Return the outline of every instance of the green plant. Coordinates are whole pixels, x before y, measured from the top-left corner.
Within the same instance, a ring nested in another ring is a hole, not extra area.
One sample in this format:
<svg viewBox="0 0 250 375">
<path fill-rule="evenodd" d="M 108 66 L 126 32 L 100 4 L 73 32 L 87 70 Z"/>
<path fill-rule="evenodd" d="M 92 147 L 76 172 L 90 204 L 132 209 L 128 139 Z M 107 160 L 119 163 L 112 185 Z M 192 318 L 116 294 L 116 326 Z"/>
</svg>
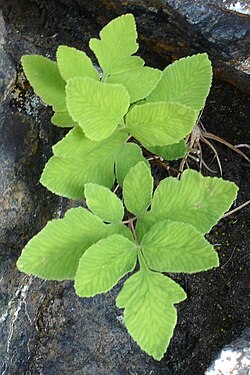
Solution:
<svg viewBox="0 0 250 375">
<path fill-rule="evenodd" d="M 55 112 L 51 120 L 53 124 L 64 127 L 72 127 L 67 136 L 53 147 L 54 154 L 45 167 L 41 179 L 42 184 L 54 193 L 71 198 L 86 199 L 88 209 L 80 207 L 69 210 L 64 218 L 50 221 L 41 232 L 31 239 L 24 249 L 17 263 L 19 270 L 47 279 L 60 280 L 74 280 L 76 293 L 84 298 L 108 291 L 124 276 L 138 268 L 135 273 L 127 278 L 116 300 L 117 306 L 124 309 L 124 320 L 128 331 L 142 349 L 157 360 L 162 358 L 171 339 L 177 318 L 175 304 L 187 298 L 184 290 L 174 281 L 162 273 L 193 273 L 207 270 L 219 264 L 217 253 L 204 237 L 230 207 L 237 194 L 237 185 L 219 178 L 204 177 L 195 170 L 184 170 L 180 180 L 174 177 L 168 177 L 162 180 L 155 190 L 149 162 L 143 154 L 141 146 L 152 155 L 169 160 L 181 158 L 186 154 L 185 137 L 193 130 L 210 88 L 212 77 L 211 64 L 206 54 L 200 54 L 177 61 L 162 72 L 145 66 L 141 58 L 133 55 L 138 49 L 136 28 L 133 16 L 129 13 L 110 22 L 100 33 L 100 40 L 90 39 L 90 47 L 95 54 L 103 73 L 101 78 L 85 53 L 66 46 L 59 46 L 57 53 L 57 64 L 42 56 L 23 56 L 22 61 L 24 70 L 35 91 Z M 124 205 L 115 193 L 109 190 L 113 186 L 115 179 L 122 189 Z"/>
</svg>

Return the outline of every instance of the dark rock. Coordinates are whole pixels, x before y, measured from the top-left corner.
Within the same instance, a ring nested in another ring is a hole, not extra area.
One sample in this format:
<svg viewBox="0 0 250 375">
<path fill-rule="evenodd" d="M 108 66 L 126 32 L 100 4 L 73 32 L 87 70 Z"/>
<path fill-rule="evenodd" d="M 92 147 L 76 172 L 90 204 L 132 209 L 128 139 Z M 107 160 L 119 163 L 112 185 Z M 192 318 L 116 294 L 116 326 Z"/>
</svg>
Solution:
<svg viewBox="0 0 250 375">
<path fill-rule="evenodd" d="M 30 235 L 36 233 L 52 215 L 58 205 L 60 198 L 49 195 L 45 189 L 38 185 L 39 178 L 45 161 L 51 150 L 51 146 L 59 136 L 58 131 L 51 129 L 48 110 L 26 86 L 25 79 L 16 65 L 11 53 L 11 47 L 14 37 L 8 38 L 9 29 L 0 13 L 0 74 L 1 78 L 0 97 L 0 241 L 1 282 L 0 289 L 0 368 L 1 374 L 10 374 L 19 373 L 19 365 L 27 360 L 24 343 L 27 336 L 32 335 L 32 331 L 25 321 L 21 323 L 19 332 L 16 331 L 16 325 L 29 288 L 29 278 L 17 272 L 15 264 L 19 253 Z M 18 344 L 25 350 L 21 351 L 15 344 L 19 340 Z"/>
<path fill-rule="evenodd" d="M 250 75 L 250 59 L 249 55 L 250 35 L 250 8 L 248 4 L 240 1 L 224 0 L 212 0 L 203 1 L 195 0 L 189 1 L 169 0 L 166 2 L 170 5 L 186 18 L 190 24 L 194 25 L 195 29 L 204 36 L 208 43 L 208 50 L 214 58 L 220 59 L 220 55 L 228 67 L 235 67 L 234 74 L 245 73 L 245 79 L 249 80 L 246 74 Z"/>
<path fill-rule="evenodd" d="M 75 46 L 80 46 L 90 52 L 81 31 L 85 30 L 84 35 L 97 35 L 97 31 L 111 19 L 123 13 L 131 12 L 135 15 L 138 27 L 142 54 L 153 57 L 154 65 L 163 67 L 179 58 L 192 54 L 206 51 L 210 56 L 213 62 L 214 72 L 216 78 L 227 82 L 249 93 L 250 89 L 249 58 L 250 32 L 250 22 L 249 9 L 244 3 L 240 6 L 241 12 L 235 10 L 240 8 L 231 0 L 208 0 L 204 1 L 196 0 L 189 1 L 175 0 L 130 0 L 126 1 L 116 0 L 104 0 L 88 2 L 84 0 L 55 0 L 56 8 L 53 3 L 43 0 L 20 0 L 15 13 L 11 12 L 11 3 L 5 6 L 9 13 L 10 22 L 17 24 L 17 18 L 19 23 L 18 28 L 21 32 L 27 32 L 33 35 L 39 34 L 46 37 L 43 45 L 39 45 L 39 38 L 35 37 L 36 43 L 41 49 L 45 49 L 51 42 L 50 38 L 63 42 L 67 37 L 67 42 Z M 65 16 L 69 22 L 75 22 L 75 27 L 69 31 L 62 22 Z M 34 16 L 38 19 L 36 24 L 30 29 L 28 19 Z M 19 15 L 20 11 L 24 13 L 20 19 Z M 26 10 L 25 2 L 30 3 Z M 55 16 L 59 22 L 54 22 Z"/>
<path fill-rule="evenodd" d="M 207 52 L 212 60 L 214 68 L 214 73 L 216 78 L 230 83 L 249 93 L 250 92 L 249 57 L 250 33 L 250 19 L 249 15 L 236 12 L 229 10 L 226 6 L 228 1 L 224 2 L 219 0 L 209 1 L 203 1 L 195 0 L 191 1 L 173 0 L 166 1 L 160 0 L 155 0 L 135 1 L 132 0 L 124 2 L 126 11 L 130 11 L 136 15 L 141 40 L 146 46 L 147 50 L 159 56 L 165 65 L 181 57 L 200 52 Z"/>
<path fill-rule="evenodd" d="M 8 91 L 8 87 L 15 76 L 15 66 L 6 52 L 5 53 L 4 47 L 5 41 L 4 36 L 6 31 L 5 30 L 5 23 L 2 14 L 1 10 L 0 12 L 0 100 L 3 100 L 3 95 Z"/>
<path fill-rule="evenodd" d="M 139 37 L 145 54 L 154 54 L 158 67 L 160 63 L 164 66 L 184 56 L 205 51 L 210 55 L 214 65 L 214 72 L 216 77 L 238 87 L 244 91 L 250 92 L 250 63 L 249 56 L 250 34 L 250 23 L 249 8 L 243 3 L 237 7 L 232 0 L 208 0 L 204 1 L 196 0 L 189 1 L 175 0 L 145 0 L 138 1 L 134 0 L 122 1 L 117 0 L 109 1 L 103 0 L 86 5 L 86 0 L 76 0 L 77 6 L 82 14 L 90 14 L 102 26 L 115 16 L 127 12 L 132 12 L 136 17 L 139 33 Z M 65 3 L 65 0 L 60 0 L 59 3 Z M 241 12 L 234 10 L 241 8 Z"/>
</svg>

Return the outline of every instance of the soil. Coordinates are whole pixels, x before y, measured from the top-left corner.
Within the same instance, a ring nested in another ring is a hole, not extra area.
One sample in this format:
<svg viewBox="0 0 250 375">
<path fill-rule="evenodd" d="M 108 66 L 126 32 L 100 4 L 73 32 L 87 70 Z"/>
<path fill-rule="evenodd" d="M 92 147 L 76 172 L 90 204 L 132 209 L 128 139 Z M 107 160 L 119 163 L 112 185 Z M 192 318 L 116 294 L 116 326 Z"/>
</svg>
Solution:
<svg viewBox="0 0 250 375">
<path fill-rule="evenodd" d="M 168 351 L 163 360 L 158 363 L 144 355 L 146 369 L 152 368 L 152 374 L 202 375 L 212 360 L 223 346 L 239 336 L 249 323 L 249 307 L 247 303 L 249 292 L 249 246 L 250 224 L 250 209 L 247 207 L 223 220 L 208 235 L 209 240 L 213 243 L 220 256 L 220 267 L 211 271 L 190 276 L 180 275 L 176 278 L 188 293 L 188 299 L 178 306 L 178 323 Z M 97 36 L 102 18 L 101 13 L 95 15 L 92 9 L 85 9 L 84 14 L 77 1 L 24 1 L 10 0 L 1 5 L 10 30 L 13 36 L 9 36 L 9 51 L 17 67 L 21 56 L 26 53 L 32 53 L 30 47 L 31 43 L 35 50 L 44 55 L 48 55 L 53 59 L 58 44 L 64 44 L 76 47 L 90 53 L 87 43 L 90 37 Z M 214 81 L 202 118 L 202 122 L 208 131 L 221 137 L 233 144 L 250 143 L 250 132 L 249 121 L 250 99 L 248 95 L 224 82 Z M 250 164 L 225 146 L 214 142 L 222 164 L 224 178 L 235 182 L 240 189 L 236 204 L 240 205 L 249 199 L 249 178 Z M 139 374 L 146 373 L 134 363 L 133 367 L 126 356 L 128 362 L 123 369 L 106 373 L 115 374 Z M 36 374 L 35 360 L 39 353 L 30 358 L 26 368 L 14 374 Z M 214 155 L 204 146 L 206 163 L 212 168 L 218 169 Z M 147 65 L 157 65 L 157 57 L 143 50 Z M 72 374 L 81 374 L 78 366 L 76 370 L 71 369 Z M 46 350 L 39 347 L 34 350 L 40 351 L 40 357 Z M 57 375 L 65 372 L 59 370 L 50 372 Z M 137 351 L 136 345 L 132 344 L 132 350 Z M 39 324 L 46 325 L 47 323 L 41 320 Z M 112 18 L 112 8 L 108 17 Z"/>
</svg>

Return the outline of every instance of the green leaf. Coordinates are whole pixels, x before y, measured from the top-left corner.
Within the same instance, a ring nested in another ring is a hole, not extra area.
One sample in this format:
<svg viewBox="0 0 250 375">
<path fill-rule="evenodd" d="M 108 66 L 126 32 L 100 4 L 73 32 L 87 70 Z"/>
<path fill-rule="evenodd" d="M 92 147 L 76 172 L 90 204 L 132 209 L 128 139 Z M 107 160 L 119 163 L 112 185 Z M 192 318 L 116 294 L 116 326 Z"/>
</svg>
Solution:
<svg viewBox="0 0 250 375">
<path fill-rule="evenodd" d="M 199 111 L 205 105 L 205 101 L 210 89 L 212 78 L 212 66 L 207 54 L 203 53 L 180 59 L 164 69 L 163 75 L 161 80 L 153 92 L 147 98 L 148 101 L 155 102 L 163 101 L 172 102 L 176 102 L 187 106 Z"/>
<path fill-rule="evenodd" d="M 232 182 L 224 180 L 220 178 L 213 177 L 204 177 L 196 171 L 192 170 L 187 170 L 183 173 L 180 181 L 175 178 L 169 177 L 161 181 L 154 194 L 151 207 L 151 211 L 145 214 L 140 225 L 140 233 L 144 232 L 143 222 L 147 230 L 155 223 L 167 219 L 190 224 L 203 234 L 209 232 L 211 229 L 231 206 L 237 195 L 238 187 Z"/>
<path fill-rule="evenodd" d="M 60 127 L 72 127 L 76 125 L 76 124 L 70 116 L 68 112 L 66 111 L 62 112 L 60 112 L 54 113 L 54 114 L 51 119 L 52 124 L 53 124 Z"/>
<path fill-rule="evenodd" d="M 88 157 L 84 160 L 80 159 L 59 158 L 53 155 L 48 161 L 43 171 L 40 182 L 52 192 L 61 196 L 76 199 L 84 199 L 84 185 L 88 182 L 92 182 L 112 188 L 114 180 L 114 171 L 113 173 L 114 162 L 112 159 L 106 160 L 99 164 L 97 160 L 93 163 Z"/>
<path fill-rule="evenodd" d="M 61 112 L 66 110 L 65 93 L 65 83 L 61 76 L 56 63 L 45 57 L 38 55 L 24 55 L 21 60 L 24 71 L 36 94 L 47 104 L 52 105 L 55 112 Z"/>
<path fill-rule="evenodd" d="M 172 280 L 160 274 L 142 269 L 127 280 L 117 298 L 116 303 L 119 308 L 125 308 L 124 315 L 124 321 L 129 333 L 141 348 L 143 350 L 157 360 L 162 358 L 170 342 L 177 319 L 177 314 L 173 304 L 185 299 L 186 295 L 182 288 Z"/>
<path fill-rule="evenodd" d="M 89 248 L 85 253 L 80 260 L 75 279 L 75 288 L 78 295 L 82 297 L 89 297 L 94 296 L 99 293 L 104 293 L 111 289 L 125 275 L 133 270 L 136 264 L 137 254 L 137 247 L 135 243 L 120 235 L 113 235 L 101 240 Z"/>
<path fill-rule="evenodd" d="M 74 127 L 65 138 L 54 146 L 53 149 L 55 155 L 47 163 L 41 177 L 41 183 L 54 193 L 71 198 L 81 199 L 84 198 L 84 184 L 91 182 L 111 188 L 114 181 L 114 160 L 117 146 L 125 141 L 127 134 L 122 132 L 116 132 L 105 141 L 95 142 L 88 139 L 83 133 L 79 127 Z"/>
<path fill-rule="evenodd" d="M 148 103 L 134 106 L 128 113 L 126 117 L 126 127 L 132 135 L 144 145 L 153 146 L 162 146 L 176 143 L 178 142 L 191 132 L 195 124 L 197 117 L 197 113 L 190 108 L 176 103 L 167 103 L 161 102 L 159 103 Z"/>
<path fill-rule="evenodd" d="M 150 166 L 148 162 L 143 156 L 141 148 L 136 144 L 134 143 L 125 143 L 118 147 L 117 150 L 115 158 L 115 166 L 116 178 L 119 185 L 122 186 L 124 179 L 131 168 L 141 161 L 143 161 L 150 169 Z"/>
<path fill-rule="evenodd" d="M 88 138 L 95 141 L 103 140 L 111 135 L 115 130 L 119 124 L 123 124 L 123 117 L 127 112 L 130 102 L 128 93 L 124 86 L 116 84 L 107 84 L 99 82 L 87 77 L 83 78 L 79 77 L 77 78 L 71 79 L 67 82 L 66 91 L 66 95 L 67 107 L 70 114 L 74 121 L 78 122 L 80 126 Z"/>
<path fill-rule="evenodd" d="M 57 50 L 57 61 L 59 70 L 62 77 L 65 81 L 69 80 L 70 78 L 81 77 L 88 77 L 96 80 L 100 79 L 99 75 L 97 71 L 93 66 L 90 58 L 86 54 L 85 52 L 75 49 L 76 48 L 60 45 Z"/>
<path fill-rule="evenodd" d="M 180 272 L 191 273 L 205 271 L 219 265 L 219 261 L 218 256 L 212 245 L 202 236 L 202 234 L 189 224 L 167 220 L 159 222 L 152 226 L 150 230 L 145 235 L 142 240 L 141 247 L 148 267 L 156 271 L 171 272 Z"/>
<path fill-rule="evenodd" d="M 63 219 L 56 219 L 51 221 L 35 236 L 31 239 L 25 247 L 18 261 L 17 266 L 20 271 L 38 276 L 42 278 L 56 280 L 73 279 L 77 269 L 79 260 L 83 253 L 93 244 L 109 234 L 110 227 L 106 225 L 97 217 L 92 214 L 86 209 L 80 207 L 68 210 Z"/>
<path fill-rule="evenodd" d="M 185 156 L 187 149 L 185 141 L 182 138 L 179 142 L 171 145 L 163 146 L 143 146 L 152 153 L 161 157 L 166 160 L 176 160 L 181 158 Z"/>
<path fill-rule="evenodd" d="M 156 213 L 154 216 L 151 211 L 147 211 L 142 215 L 140 216 L 139 220 L 137 220 L 135 228 L 136 235 L 139 242 L 141 242 L 141 241 L 143 237 L 150 229 L 153 225 L 159 221 L 163 220 L 165 220 L 160 218 L 158 221 L 156 218 Z"/>
<path fill-rule="evenodd" d="M 128 134 L 124 131 L 115 131 L 109 138 L 102 141 L 93 141 L 87 138 L 82 131 L 80 127 L 76 126 L 74 129 L 70 130 L 66 136 L 63 139 L 53 146 L 53 152 L 55 156 L 66 158 L 75 158 L 84 159 L 88 156 L 100 158 L 106 159 L 102 156 L 109 157 L 109 154 L 115 155 L 117 147 L 124 143 L 128 136 Z"/>
<path fill-rule="evenodd" d="M 160 70 L 147 67 L 140 68 L 112 75 L 107 78 L 107 83 L 116 83 L 121 84 L 125 86 L 129 94 L 131 103 L 137 102 L 138 100 L 143 99 L 149 95 L 151 91 L 155 88 L 157 84 L 160 80 L 162 76 L 162 72 Z"/>
<path fill-rule="evenodd" d="M 152 194 L 153 190 L 153 179 L 150 170 L 144 162 L 140 162 L 130 169 L 124 180 L 123 187 L 123 192 L 124 202 L 127 209 L 131 212 L 137 216 L 139 216 L 145 212 L 151 203 Z"/>
<path fill-rule="evenodd" d="M 91 183 L 85 184 L 85 192 L 86 202 L 88 207 L 93 213 L 99 217 L 104 221 L 109 222 L 120 222 L 124 215 L 124 208 L 122 203 L 120 199 L 113 193 L 108 189 L 106 187 Z"/>
<path fill-rule="evenodd" d="M 100 40 L 94 38 L 90 39 L 89 47 L 95 54 L 104 73 L 104 78 L 111 74 L 118 73 L 138 68 L 144 65 L 144 61 L 138 56 L 130 56 L 137 51 L 138 45 L 136 41 L 137 35 L 136 27 L 134 18 L 132 14 L 127 14 L 116 18 L 106 25 L 100 32 Z"/>
<path fill-rule="evenodd" d="M 132 241 L 134 241 L 133 235 L 129 227 L 124 224 L 120 223 L 109 223 L 107 224 L 106 225 L 108 233 L 108 235 L 118 234 Z"/>
</svg>

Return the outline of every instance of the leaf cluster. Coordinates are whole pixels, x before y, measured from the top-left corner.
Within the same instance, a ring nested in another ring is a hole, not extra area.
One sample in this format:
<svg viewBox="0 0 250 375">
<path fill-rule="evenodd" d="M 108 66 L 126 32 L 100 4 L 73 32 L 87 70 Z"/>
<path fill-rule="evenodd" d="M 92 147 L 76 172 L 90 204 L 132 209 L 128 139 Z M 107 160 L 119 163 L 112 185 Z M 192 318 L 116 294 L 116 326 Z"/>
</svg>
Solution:
<svg viewBox="0 0 250 375">
<path fill-rule="evenodd" d="M 237 194 L 236 184 L 217 178 L 205 177 L 193 170 L 186 170 L 180 179 L 169 177 L 161 181 L 155 191 L 149 163 L 143 154 L 141 147 L 167 160 L 178 159 L 186 154 L 185 137 L 191 132 L 203 107 L 210 88 L 212 77 L 211 63 L 205 53 L 181 59 L 162 71 L 147 67 L 141 57 L 134 55 L 138 50 L 136 26 L 133 15 L 128 14 L 117 18 L 104 27 L 100 33 L 100 39 L 91 39 L 89 45 L 96 56 L 102 72 L 100 76 L 87 54 L 74 48 L 60 45 L 57 51 L 57 63 L 39 55 L 23 56 L 22 61 L 24 70 L 37 95 L 46 103 L 52 106 L 54 114 L 51 120 L 54 125 L 72 128 L 64 138 L 53 147 L 53 155 L 46 165 L 41 178 L 41 183 L 54 193 L 71 198 L 86 199 L 87 208 L 78 207 L 68 211 L 64 218 L 50 221 L 41 232 L 31 239 L 24 249 L 18 261 L 18 270 L 47 279 L 58 280 L 74 280 L 76 293 L 82 297 L 91 297 L 108 291 L 122 278 L 136 269 L 132 275 L 128 276 L 116 300 L 117 307 L 124 309 L 124 322 L 130 334 L 143 350 L 158 360 L 163 357 L 173 333 L 177 318 L 175 304 L 184 300 L 186 296 L 184 289 L 164 273 L 191 273 L 204 271 L 219 265 L 218 257 L 213 247 L 204 237 L 230 207 Z M 116 180 L 122 189 L 123 200 L 110 190 Z"/>
<path fill-rule="evenodd" d="M 140 145 L 157 155 L 169 160 L 178 159 L 186 154 L 185 136 L 192 131 L 210 88 L 212 77 L 211 63 L 205 53 L 181 59 L 169 66 L 163 71 L 145 66 L 142 58 L 133 55 L 138 49 L 135 21 L 131 13 L 117 18 L 104 27 L 100 34 L 100 39 L 91 39 L 89 45 L 96 56 L 102 70 L 101 78 L 86 53 L 71 47 L 59 46 L 57 53 L 57 63 L 38 55 L 27 55 L 22 57 L 23 68 L 33 88 L 46 104 L 50 104 L 55 112 L 51 120 L 54 125 L 73 128 L 63 140 L 53 147 L 53 155 L 46 165 L 41 178 L 41 183 L 54 193 L 71 198 L 84 198 L 84 183 L 92 182 L 111 188 L 116 178 L 121 187 L 124 178 L 129 169 L 141 161 L 147 162 L 142 153 Z M 131 138 L 137 141 L 131 144 Z"/>
</svg>

